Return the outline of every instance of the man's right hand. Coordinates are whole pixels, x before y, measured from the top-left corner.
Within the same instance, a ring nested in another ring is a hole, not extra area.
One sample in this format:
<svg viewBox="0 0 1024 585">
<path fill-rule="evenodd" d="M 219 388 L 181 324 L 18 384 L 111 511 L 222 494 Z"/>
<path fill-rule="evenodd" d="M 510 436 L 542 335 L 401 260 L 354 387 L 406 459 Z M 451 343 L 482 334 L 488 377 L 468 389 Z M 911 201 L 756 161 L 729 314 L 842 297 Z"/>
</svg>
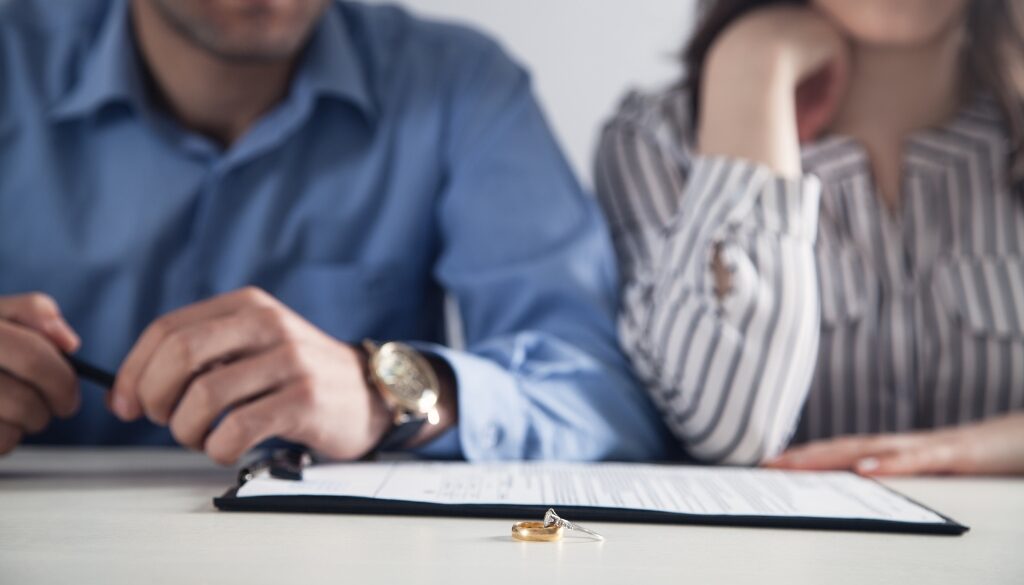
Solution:
<svg viewBox="0 0 1024 585">
<path fill-rule="evenodd" d="M 61 352 L 74 352 L 80 344 L 79 338 L 63 318 L 55 301 L 47 295 L 35 293 L 0 297 L 0 454 L 6 454 L 19 444 L 24 436 L 42 431 L 53 416 L 68 417 L 74 414 L 78 408 L 80 399 L 76 374 Z"/>
</svg>

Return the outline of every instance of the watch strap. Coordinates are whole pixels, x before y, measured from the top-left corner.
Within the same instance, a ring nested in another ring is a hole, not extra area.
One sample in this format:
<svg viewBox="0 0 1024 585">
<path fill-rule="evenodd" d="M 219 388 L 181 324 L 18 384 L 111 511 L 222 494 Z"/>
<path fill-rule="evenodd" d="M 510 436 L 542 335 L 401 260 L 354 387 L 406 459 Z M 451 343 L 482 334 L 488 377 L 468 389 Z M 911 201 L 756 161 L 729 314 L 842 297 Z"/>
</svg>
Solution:
<svg viewBox="0 0 1024 585">
<path fill-rule="evenodd" d="M 427 421 L 425 418 L 415 418 L 395 425 L 384 435 L 372 452 L 393 451 L 402 449 L 420 430 Z"/>
</svg>

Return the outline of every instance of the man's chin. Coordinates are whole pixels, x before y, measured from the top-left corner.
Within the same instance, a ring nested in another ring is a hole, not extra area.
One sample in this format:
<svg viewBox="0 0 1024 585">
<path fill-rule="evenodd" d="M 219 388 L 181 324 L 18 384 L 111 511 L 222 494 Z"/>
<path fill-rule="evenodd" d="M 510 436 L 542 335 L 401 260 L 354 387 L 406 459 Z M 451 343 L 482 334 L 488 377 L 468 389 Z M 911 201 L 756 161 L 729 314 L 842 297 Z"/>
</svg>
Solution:
<svg viewBox="0 0 1024 585">
<path fill-rule="evenodd" d="M 213 35 L 187 31 L 186 36 L 190 43 L 216 59 L 233 64 L 265 64 L 291 60 L 300 52 L 309 34 L 299 36 L 269 35 L 264 31 L 254 31 L 248 35 Z"/>
<path fill-rule="evenodd" d="M 175 0 L 159 0 L 151 3 L 162 21 L 186 41 L 211 56 L 226 62 L 248 64 L 272 63 L 292 59 L 299 53 L 311 34 L 324 8 L 308 14 L 302 19 L 253 15 L 243 18 L 215 18 L 210 16 L 195 3 Z M 256 11 L 262 14 L 267 11 Z"/>
<path fill-rule="evenodd" d="M 256 65 L 273 63 L 290 60 L 300 51 L 297 47 L 290 45 L 286 47 L 257 45 L 258 46 L 224 46 L 211 44 L 201 46 L 205 51 L 220 60 L 231 63 Z"/>
</svg>

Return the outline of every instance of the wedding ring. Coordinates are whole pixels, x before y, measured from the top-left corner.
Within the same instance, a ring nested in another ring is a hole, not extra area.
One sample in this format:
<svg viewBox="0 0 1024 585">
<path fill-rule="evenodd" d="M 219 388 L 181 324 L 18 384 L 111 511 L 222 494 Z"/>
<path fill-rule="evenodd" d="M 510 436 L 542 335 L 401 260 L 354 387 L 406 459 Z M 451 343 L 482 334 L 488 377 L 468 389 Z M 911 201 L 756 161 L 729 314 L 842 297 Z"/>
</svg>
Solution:
<svg viewBox="0 0 1024 585">
<path fill-rule="evenodd" d="M 517 540 L 523 541 L 540 542 L 551 542 L 560 540 L 563 534 L 563 527 L 560 525 L 548 525 L 543 522 L 533 521 L 526 521 L 513 524 L 512 531 L 512 537 Z"/>
<path fill-rule="evenodd" d="M 563 528 L 566 530 L 580 532 L 588 535 L 597 540 L 601 541 L 605 540 L 603 536 L 596 532 L 582 527 L 574 523 L 561 518 L 553 508 L 547 511 L 545 515 L 543 525 L 549 527 L 554 527 Z"/>
</svg>

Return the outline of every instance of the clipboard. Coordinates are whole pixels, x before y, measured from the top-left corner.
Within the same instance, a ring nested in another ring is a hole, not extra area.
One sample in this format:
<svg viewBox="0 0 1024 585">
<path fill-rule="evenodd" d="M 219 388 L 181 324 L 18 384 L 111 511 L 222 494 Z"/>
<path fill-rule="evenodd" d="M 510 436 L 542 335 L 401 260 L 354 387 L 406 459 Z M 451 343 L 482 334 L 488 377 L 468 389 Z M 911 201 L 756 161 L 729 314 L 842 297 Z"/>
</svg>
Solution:
<svg viewBox="0 0 1024 585">
<path fill-rule="evenodd" d="M 338 464 L 309 467 L 311 460 L 293 452 L 279 454 L 239 473 L 239 484 L 213 500 L 216 508 L 223 511 L 398 515 L 517 519 L 542 517 L 547 509 L 553 506 L 566 516 L 580 521 L 752 527 L 949 535 L 962 535 L 970 528 L 874 480 L 841 471 L 824 474 L 731 468 L 700 468 L 688 466 L 647 464 L 472 464 L 449 462 L 401 462 Z M 557 469 L 560 477 L 574 477 L 575 482 L 588 473 L 606 474 L 614 472 L 620 477 L 655 478 L 657 482 L 696 473 L 719 483 L 728 476 L 745 481 L 762 476 L 777 483 L 783 480 L 797 483 L 823 479 L 835 482 L 838 490 L 860 490 L 852 498 L 874 497 L 896 508 L 903 508 L 928 521 L 863 516 L 832 516 L 817 514 L 713 513 L 686 511 L 669 506 L 589 505 L 585 502 L 567 502 L 551 496 L 508 496 L 497 502 L 470 495 L 438 495 L 441 486 L 453 482 L 460 485 L 498 476 L 500 482 L 527 482 Z M 302 477 L 306 475 L 371 476 L 388 485 L 373 492 L 325 486 L 317 477 L 309 481 Z M 404 474 L 414 478 L 418 486 L 390 487 Z M 568 466 L 569 476 L 560 470 Z"/>
</svg>

